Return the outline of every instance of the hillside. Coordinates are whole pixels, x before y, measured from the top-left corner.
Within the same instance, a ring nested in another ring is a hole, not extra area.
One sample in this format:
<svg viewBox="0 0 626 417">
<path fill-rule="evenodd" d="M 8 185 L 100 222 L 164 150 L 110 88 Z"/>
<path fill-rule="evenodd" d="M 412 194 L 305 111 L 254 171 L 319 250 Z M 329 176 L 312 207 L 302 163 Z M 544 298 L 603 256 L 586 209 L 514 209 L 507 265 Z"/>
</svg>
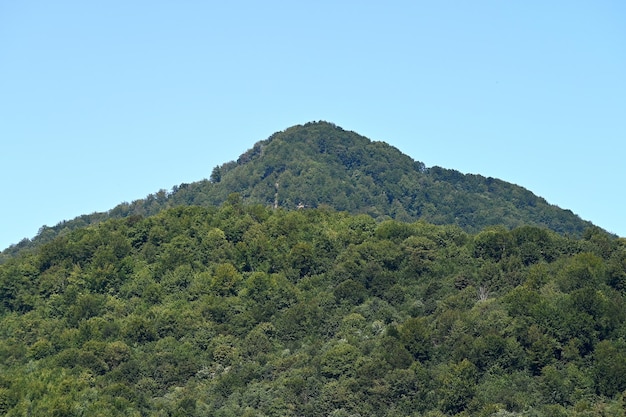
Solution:
<svg viewBox="0 0 626 417">
<path fill-rule="evenodd" d="M 376 142 L 326 122 L 317 122 L 292 127 L 256 144 L 236 160 L 214 167 L 208 180 L 176 186 L 170 192 L 162 190 L 141 200 L 121 204 L 107 213 L 96 213 L 60 223 L 53 227 L 44 227 L 32 241 L 26 240 L 2 252 L 5 258 L 20 251 L 50 240 L 60 234 L 110 218 L 155 214 L 166 208 L 184 205 L 219 206 L 233 193 L 239 193 L 246 204 L 257 204 L 287 208 L 328 206 L 336 210 L 368 214 L 380 220 L 391 218 L 404 221 L 421 220 L 439 225 L 455 224 L 472 233 L 491 225 L 503 225 L 509 229 L 523 225 L 537 225 L 565 234 L 579 235 L 592 224 L 582 220 L 570 211 L 551 205 L 528 190 L 502 180 L 469 174 L 439 167 L 427 167 L 384 142 Z"/>
<path fill-rule="evenodd" d="M 591 225 L 570 212 L 551 205 L 524 188 L 493 178 L 462 174 L 457 171 L 436 167 L 428 168 L 384 142 L 374 142 L 353 132 L 346 131 L 330 123 L 318 122 L 290 128 L 256 144 L 237 160 L 215 168 L 212 175 L 214 186 L 209 193 L 210 203 L 219 204 L 232 192 L 240 193 L 245 201 L 270 205 L 277 201 L 279 206 L 294 209 L 300 204 L 310 207 L 326 205 L 338 210 L 409 221 L 420 219 L 435 224 L 455 224 L 469 231 L 477 231 L 489 225 L 503 225 L 509 228 L 525 225 L 544 226 L 560 233 L 580 234 Z"/>
<path fill-rule="evenodd" d="M 581 237 L 566 236 L 536 226 L 492 227 L 470 234 L 457 226 L 375 219 L 365 214 L 354 215 L 325 208 L 292 210 L 245 204 L 233 194 L 222 207 L 177 207 L 152 216 L 111 219 L 74 231 L 0 265 L 0 414 L 8 416 L 335 416 L 624 416 L 626 381 L 626 243 L 593 227 Z M 231 181 L 228 170 L 221 181 Z"/>
</svg>

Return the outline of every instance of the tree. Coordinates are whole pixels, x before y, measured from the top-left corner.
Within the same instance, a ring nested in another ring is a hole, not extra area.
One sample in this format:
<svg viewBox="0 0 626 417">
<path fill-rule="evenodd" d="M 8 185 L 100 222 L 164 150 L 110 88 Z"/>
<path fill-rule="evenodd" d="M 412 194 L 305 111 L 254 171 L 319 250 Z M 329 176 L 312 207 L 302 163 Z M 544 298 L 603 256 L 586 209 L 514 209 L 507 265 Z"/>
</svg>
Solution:
<svg viewBox="0 0 626 417">
<path fill-rule="evenodd" d="M 327 377 L 334 378 L 349 375 L 353 375 L 355 371 L 354 365 L 361 354 L 356 347 L 348 343 L 340 343 L 332 346 L 321 355 L 320 360 L 321 374 Z"/>
<path fill-rule="evenodd" d="M 210 177 L 210 181 L 213 183 L 219 183 L 221 180 L 222 175 L 220 166 L 218 165 L 219 166 L 215 166 L 212 171 Z"/>
<path fill-rule="evenodd" d="M 606 340 L 598 343 L 593 354 L 594 362 L 594 374 L 597 392 L 601 395 L 611 397 L 626 390 L 626 343 L 622 342 L 614 342 Z"/>
<path fill-rule="evenodd" d="M 361 304 L 364 300 L 367 294 L 365 287 L 359 282 L 357 282 L 351 279 L 347 279 L 336 286 L 334 290 L 334 296 L 338 302 L 347 302 L 356 305 Z"/>
<path fill-rule="evenodd" d="M 476 235 L 474 239 L 475 253 L 478 257 L 495 261 L 499 261 L 503 258 L 511 254 L 514 246 L 514 242 L 510 232 L 501 227 L 495 227 L 483 231 Z"/>
<path fill-rule="evenodd" d="M 559 285 L 562 291 L 569 292 L 587 286 L 596 286 L 601 283 L 605 282 L 605 267 L 601 258 L 591 253 L 580 253 L 569 259 L 561 270 L 558 279 Z"/>
<path fill-rule="evenodd" d="M 465 359 L 460 362 L 445 367 L 437 377 L 439 396 L 439 403 L 441 410 L 447 413 L 456 414 L 465 410 L 473 398 L 476 391 L 476 385 L 478 378 L 478 373 L 476 367 L 469 360 Z"/>
<path fill-rule="evenodd" d="M 229 263 L 224 263 L 216 266 L 211 284 L 211 288 L 216 294 L 224 296 L 227 295 L 232 295 L 236 294 L 242 279 L 241 275 L 233 265 Z"/>
<path fill-rule="evenodd" d="M 427 360 L 430 356 L 431 347 L 432 343 L 431 338 L 431 332 L 425 318 L 410 318 L 403 323 L 399 330 L 400 338 L 406 348 L 413 356 L 416 360 L 423 361 Z"/>
</svg>

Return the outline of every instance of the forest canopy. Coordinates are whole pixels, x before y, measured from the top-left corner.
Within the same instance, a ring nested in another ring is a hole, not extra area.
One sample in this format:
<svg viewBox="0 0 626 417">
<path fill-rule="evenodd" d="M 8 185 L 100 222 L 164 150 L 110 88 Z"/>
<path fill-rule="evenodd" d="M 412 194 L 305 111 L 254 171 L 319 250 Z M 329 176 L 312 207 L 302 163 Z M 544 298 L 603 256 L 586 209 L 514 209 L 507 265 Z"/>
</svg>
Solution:
<svg viewBox="0 0 626 417">
<path fill-rule="evenodd" d="M 297 210 L 271 209 L 262 204 L 245 204 L 240 195 L 230 195 L 221 207 L 178 206 L 150 215 L 110 219 L 69 232 L 0 265 L 0 414 L 11 416 L 394 416 L 493 415 L 562 416 L 624 415 L 626 380 L 626 243 L 592 226 L 579 237 L 562 235 L 540 226 L 501 227 L 492 225 L 471 233 L 456 225 L 436 225 L 422 221 L 379 220 L 368 214 L 351 214 L 322 207 Z"/>
</svg>

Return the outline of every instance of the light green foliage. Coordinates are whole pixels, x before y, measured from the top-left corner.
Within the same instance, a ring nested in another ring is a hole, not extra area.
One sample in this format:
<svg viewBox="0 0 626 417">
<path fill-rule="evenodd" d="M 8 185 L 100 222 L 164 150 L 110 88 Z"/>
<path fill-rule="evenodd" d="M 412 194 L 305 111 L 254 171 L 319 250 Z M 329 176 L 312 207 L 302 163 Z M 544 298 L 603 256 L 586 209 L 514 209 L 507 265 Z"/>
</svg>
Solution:
<svg viewBox="0 0 626 417">
<path fill-rule="evenodd" d="M 351 344 L 343 342 L 339 342 L 321 354 L 320 359 L 321 375 L 333 378 L 337 378 L 341 376 L 353 375 L 355 362 L 359 358 L 360 354 L 359 350 Z"/>
<path fill-rule="evenodd" d="M 223 264 L 218 264 L 215 268 L 213 278 L 210 284 L 210 288 L 218 295 L 224 296 L 229 295 L 235 295 L 239 288 L 242 278 L 236 268 L 231 263 L 227 263 Z"/>
</svg>

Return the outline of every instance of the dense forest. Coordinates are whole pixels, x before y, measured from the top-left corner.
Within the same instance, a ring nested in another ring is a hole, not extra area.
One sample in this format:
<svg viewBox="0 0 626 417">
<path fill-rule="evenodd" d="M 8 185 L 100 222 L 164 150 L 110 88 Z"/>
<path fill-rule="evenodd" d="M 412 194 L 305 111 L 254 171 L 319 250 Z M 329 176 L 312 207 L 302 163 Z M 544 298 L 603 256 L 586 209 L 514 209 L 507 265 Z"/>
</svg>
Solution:
<svg viewBox="0 0 626 417">
<path fill-rule="evenodd" d="M 385 416 L 623 416 L 626 399 L 626 242 L 591 226 L 579 235 L 559 233 L 539 225 L 487 226 L 471 232 L 455 224 L 437 225 L 423 221 L 382 218 L 373 213 L 352 214 L 327 207 L 287 210 L 283 199 L 275 210 L 266 203 L 245 204 L 253 195 L 230 194 L 221 206 L 179 206 L 150 215 L 135 214 L 68 231 L 29 251 L 10 257 L 0 266 L 0 414 L 8 416 Z M 215 183 L 228 180 L 229 167 Z M 301 193 L 303 205 L 314 205 Z"/>
<path fill-rule="evenodd" d="M 113 218 L 153 215 L 167 208 L 195 205 L 216 207 L 224 203 L 231 193 L 239 193 L 246 204 L 261 204 L 265 206 L 295 209 L 299 206 L 310 208 L 325 206 L 355 214 L 367 214 L 379 220 L 392 219 L 409 222 L 419 220 L 439 225 L 456 224 L 468 232 L 475 233 L 488 226 L 503 225 L 509 229 L 527 225 L 546 227 L 559 233 L 579 236 L 592 224 L 582 220 L 570 211 L 548 204 L 544 199 L 521 187 L 501 180 L 437 167 L 427 167 L 384 142 L 374 141 L 326 122 L 314 122 L 289 128 L 257 143 L 236 160 L 207 169 L 208 179 L 188 184 L 180 184 L 168 191 L 162 190 L 143 199 L 121 204 L 106 213 L 87 214 L 51 227 L 42 227 L 38 235 L 32 239 L 26 239 L 0 253 L 0 263 L 22 251 L 32 249 L 70 231 Z"/>
</svg>

